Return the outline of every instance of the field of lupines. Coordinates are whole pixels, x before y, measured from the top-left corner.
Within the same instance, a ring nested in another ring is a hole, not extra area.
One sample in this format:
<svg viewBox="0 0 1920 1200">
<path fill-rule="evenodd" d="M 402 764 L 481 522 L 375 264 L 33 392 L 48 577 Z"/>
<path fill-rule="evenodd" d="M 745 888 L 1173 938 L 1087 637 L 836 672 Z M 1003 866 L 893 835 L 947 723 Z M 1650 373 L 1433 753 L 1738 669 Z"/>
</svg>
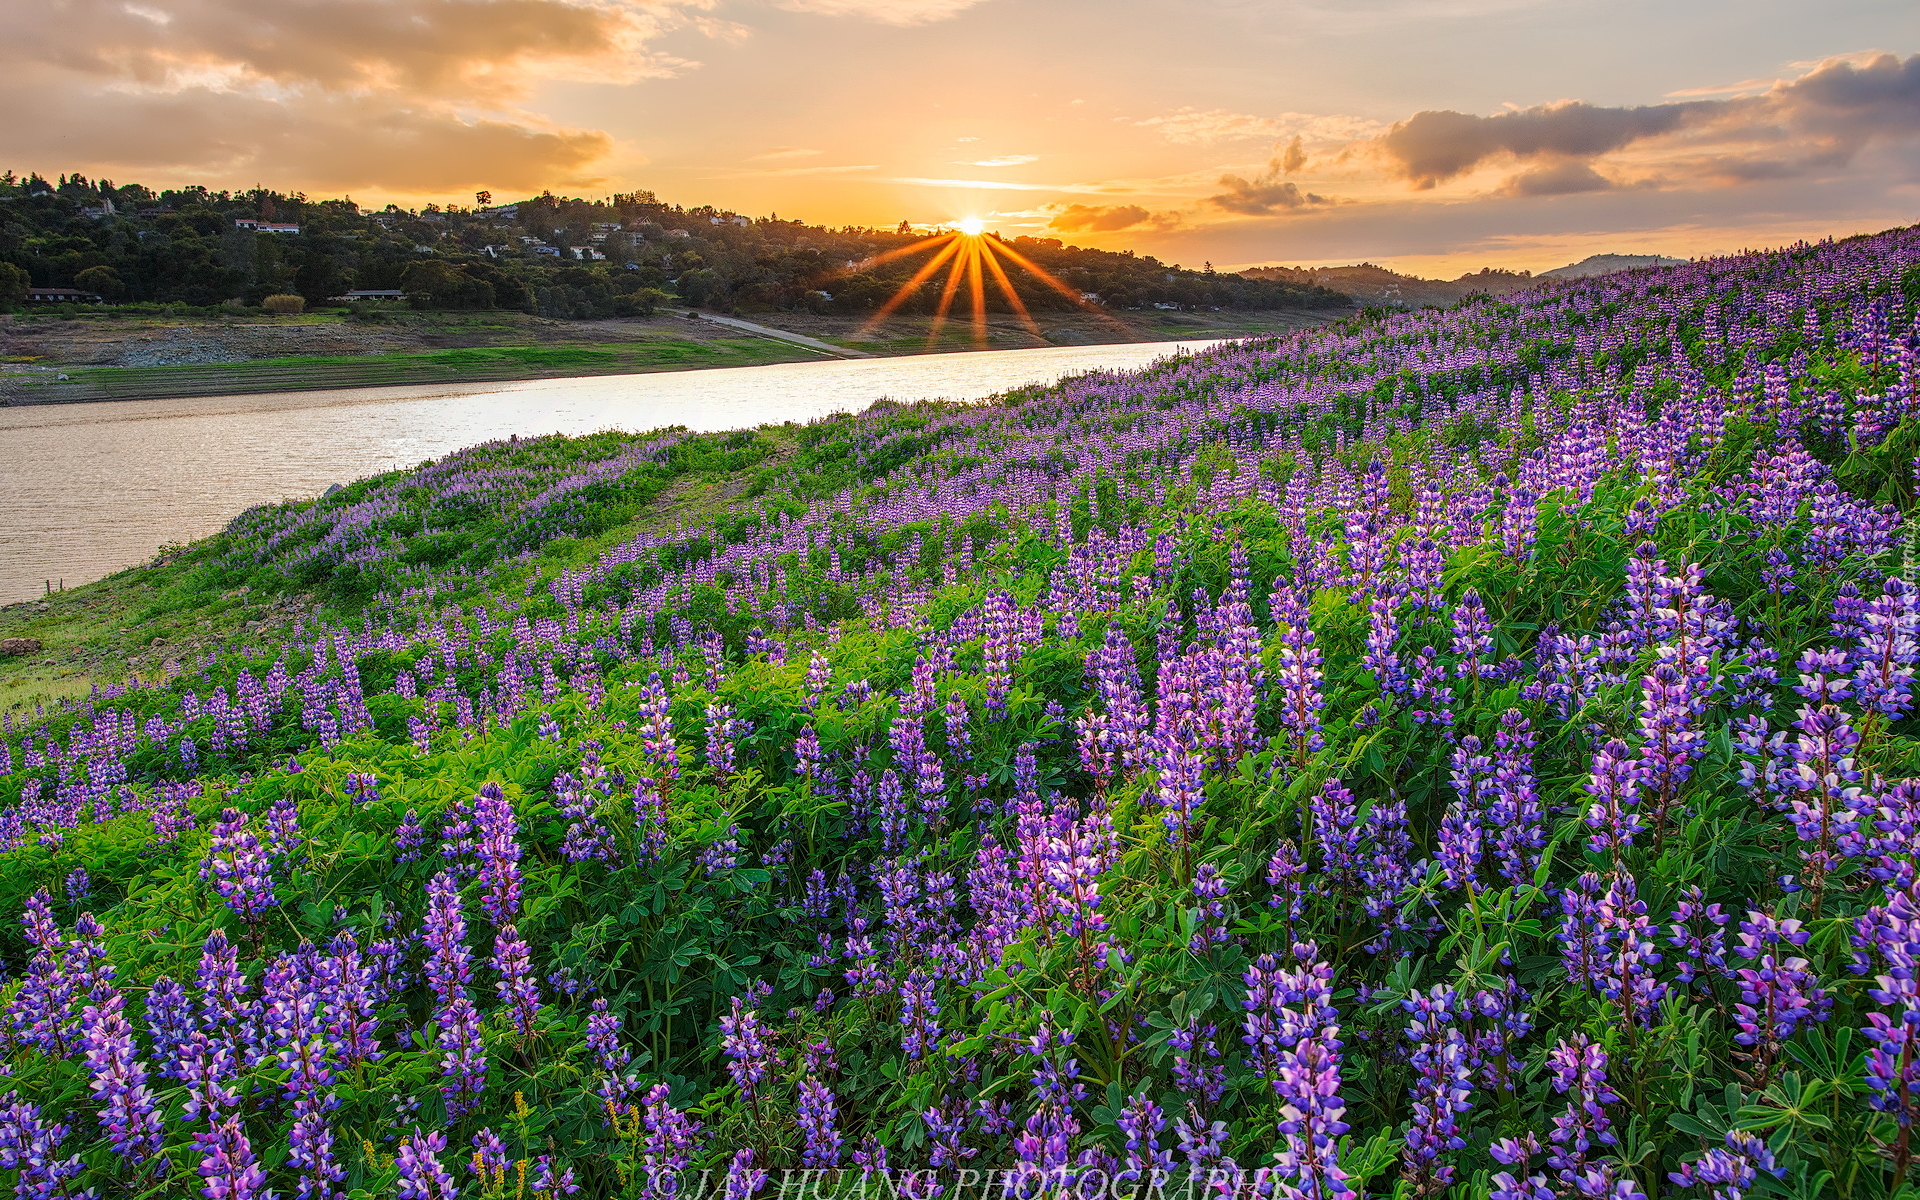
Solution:
<svg viewBox="0 0 1920 1200">
<path fill-rule="evenodd" d="M 22 1196 L 770 1198 L 791 1192 L 962 1197 L 1824 1197 L 1908 1197 L 1920 1087 L 1920 742 L 1913 738 L 1920 610 L 1908 522 L 1920 436 L 1920 230 L 1601 279 L 1224 349 L 1129 375 L 1090 375 L 974 407 L 916 406 L 727 436 L 621 435 L 490 444 L 309 502 L 253 510 L 169 567 L 185 587 L 308 589 L 345 615 L 290 642 L 5 726 L 0 742 L 0 914 L 6 917 L 0 1164 Z M 729 500 L 698 520 L 660 517 L 700 479 L 727 481 Z"/>
</svg>

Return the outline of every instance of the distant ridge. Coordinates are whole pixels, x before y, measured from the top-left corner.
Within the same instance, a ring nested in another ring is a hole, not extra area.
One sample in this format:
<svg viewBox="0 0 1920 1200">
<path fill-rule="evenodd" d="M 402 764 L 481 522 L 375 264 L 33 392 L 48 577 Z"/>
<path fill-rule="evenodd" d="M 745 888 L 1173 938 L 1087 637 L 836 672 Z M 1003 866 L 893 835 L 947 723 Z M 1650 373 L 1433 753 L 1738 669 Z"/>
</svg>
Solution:
<svg viewBox="0 0 1920 1200">
<path fill-rule="evenodd" d="M 1257 267 L 1240 272 L 1245 278 L 1307 286 L 1317 286 L 1345 293 L 1359 303 L 1411 308 L 1429 305 L 1450 305 L 1471 295 L 1503 296 L 1533 287 L 1546 280 L 1569 280 L 1591 278 L 1643 267 L 1677 265 L 1687 260 L 1654 255 L 1596 254 L 1581 261 L 1536 274 L 1490 267 L 1449 280 L 1407 276 L 1369 262 L 1345 266 L 1313 268 Z"/>
<path fill-rule="evenodd" d="M 1573 279 L 1591 278 L 1643 267 L 1679 265 L 1687 260 L 1653 255 L 1626 255 L 1609 253 L 1593 255 L 1579 262 L 1541 272 L 1536 278 Z"/>
<path fill-rule="evenodd" d="M 1491 268 L 1463 275 L 1454 280 L 1436 280 L 1404 275 L 1369 262 L 1347 266 L 1320 268 L 1259 267 L 1240 272 L 1243 277 L 1304 286 L 1319 286 L 1347 294 L 1360 303 L 1410 307 L 1429 305 L 1449 305 L 1471 294 L 1501 296 L 1533 286 L 1538 280 L 1527 273 Z"/>
</svg>

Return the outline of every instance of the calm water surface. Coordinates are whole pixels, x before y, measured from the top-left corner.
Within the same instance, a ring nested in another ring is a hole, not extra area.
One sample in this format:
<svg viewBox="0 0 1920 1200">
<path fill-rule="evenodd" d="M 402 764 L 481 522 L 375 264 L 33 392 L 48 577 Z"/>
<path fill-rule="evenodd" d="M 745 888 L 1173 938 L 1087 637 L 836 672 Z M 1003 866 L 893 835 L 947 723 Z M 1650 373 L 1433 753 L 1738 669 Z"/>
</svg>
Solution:
<svg viewBox="0 0 1920 1200">
<path fill-rule="evenodd" d="M 698 430 L 720 430 L 862 409 L 877 399 L 978 399 L 1009 388 L 1092 369 L 1140 367 L 1168 354 L 1212 344 L 1168 342 L 798 363 L 672 373 L 413 388 L 358 389 L 269 395 L 0 408 L 0 603 L 39 595 L 47 579 L 73 586 L 145 561 L 163 544 L 208 536 L 252 504 L 316 495 L 329 485 L 433 458 L 454 449 L 500 437 L 683 425 Z"/>
</svg>

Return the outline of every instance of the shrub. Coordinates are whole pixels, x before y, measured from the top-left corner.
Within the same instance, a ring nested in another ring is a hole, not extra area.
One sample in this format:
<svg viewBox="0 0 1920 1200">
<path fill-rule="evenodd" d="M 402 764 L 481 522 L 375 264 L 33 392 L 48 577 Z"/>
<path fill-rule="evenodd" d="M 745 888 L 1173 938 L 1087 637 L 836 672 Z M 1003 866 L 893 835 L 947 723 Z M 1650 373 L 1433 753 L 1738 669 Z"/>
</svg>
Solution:
<svg viewBox="0 0 1920 1200">
<path fill-rule="evenodd" d="M 265 297 L 262 301 L 262 307 L 267 311 L 276 315 L 297 315 L 304 311 L 306 301 L 302 296 L 290 294 L 278 294 Z"/>
</svg>

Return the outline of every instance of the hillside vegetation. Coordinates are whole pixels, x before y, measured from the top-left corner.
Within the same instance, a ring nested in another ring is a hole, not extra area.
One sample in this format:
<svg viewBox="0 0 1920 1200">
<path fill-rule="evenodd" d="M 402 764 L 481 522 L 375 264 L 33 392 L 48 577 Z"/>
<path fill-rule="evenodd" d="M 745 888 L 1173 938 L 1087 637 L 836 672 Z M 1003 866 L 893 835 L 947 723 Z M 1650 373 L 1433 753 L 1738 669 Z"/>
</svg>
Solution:
<svg viewBox="0 0 1920 1200">
<path fill-rule="evenodd" d="M 1372 317 L 963 405 L 917 405 L 720 435 L 671 430 L 489 443 L 308 501 L 261 507 L 138 578 L 152 620 L 207 604 L 289 613 L 158 682 L 137 680 L 0 727 L 0 904 L 7 969 L 0 1165 L 31 1196 L 747 1197 L 885 1187 L 912 1196 L 1360 1197 L 1909 1197 L 1920 1028 L 1920 747 L 1912 724 L 1920 616 L 1909 532 L 1920 431 L 1920 230 L 1611 276 L 1440 311 Z"/>
<path fill-rule="evenodd" d="M 164 191 L 64 175 L 56 182 L 0 175 L 0 308 L 20 302 L 28 286 L 78 288 L 116 302 L 188 306 L 259 305 L 271 295 L 297 295 L 313 307 L 354 290 L 402 290 L 417 305 L 446 309 L 515 309 L 562 319 L 647 315 L 663 299 L 726 311 L 798 311 L 858 315 L 874 311 L 914 274 L 926 255 L 868 261 L 921 239 L 907 229 L 838 228 L 663 203 L 649 192 L 592 200 L 545 195 L 485 208 L 365 211 L 349 199 L 316 200 L 260 188 L 238 193 L 196 187 Z M 1111 308 L 1339 308 L 1347 298 L 1322 288 L 1181 269 L 1149 257 L 1063 245 L 1057 239 L 1018 237 L 1008 243 L 1059 278 L 1070 296 L 1021 271 L 1011 284 L 1030 310 L 1072 311 L 1085 293 Z M 939 300 L 935 288 L 903 308 L 929 314 Z M 1012 311 L 989 286 L 988 311 Z M 261 232 L 261 221 L 289 231 Z"/>
</svg>

